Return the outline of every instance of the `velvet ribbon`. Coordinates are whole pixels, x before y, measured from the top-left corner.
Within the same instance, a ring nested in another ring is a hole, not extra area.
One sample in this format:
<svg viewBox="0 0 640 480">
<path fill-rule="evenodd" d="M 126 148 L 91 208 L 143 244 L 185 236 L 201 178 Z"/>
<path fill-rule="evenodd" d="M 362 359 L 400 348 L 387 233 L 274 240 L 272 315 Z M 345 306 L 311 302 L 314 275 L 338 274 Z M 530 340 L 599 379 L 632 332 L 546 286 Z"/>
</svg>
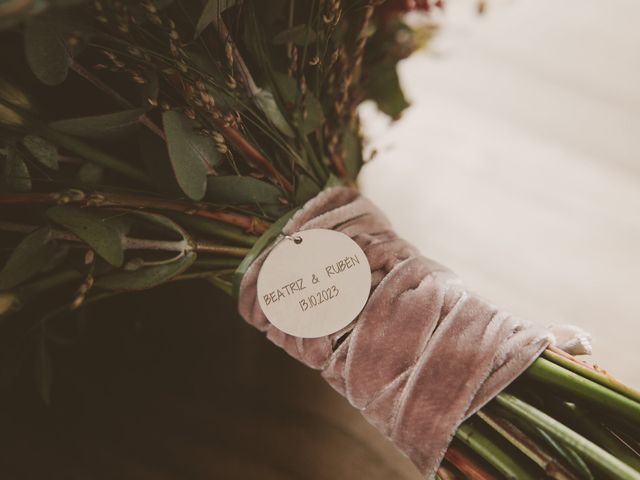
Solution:
<svg viewBox="0 0 640 480">
<path fill-rule="evenodd" d="M 449 269 L 423 256 L 410 244 L 396 235 L 384 215 L 368 200 L 351 188 L 334 188 L 324 191 L 307 203 L 285 226 L 282 233 L 292 235 L 299 231 L 315 228 L 333 229 L 349 236 L 362 248 L 370 263 L 372 274 L 371 294 L 363 310 L 349 326 L 329 336 L 311 339 L 294 337 L 279 330 L 268 321 L 258 303 L 256 285 L 260 268 L 270 250 L 265 250 L 247 270 L 240 287 L 239 311 L 246 321 L 265 333 L 271 341 L 308 366 L 321 371 L 322 376 L 375 426 L 404 452 L 427 478 L 432 478 L 458 426 L 483 406 L 523 372 L 550 343 L 557 343 L 552 330 L 533 325 L 500 310 L 484 299 L 466 289 Z M 575 339 L 583 333 L 563 328 L 561 343 L 582 348 L 586 345 Z"/>
</svg>

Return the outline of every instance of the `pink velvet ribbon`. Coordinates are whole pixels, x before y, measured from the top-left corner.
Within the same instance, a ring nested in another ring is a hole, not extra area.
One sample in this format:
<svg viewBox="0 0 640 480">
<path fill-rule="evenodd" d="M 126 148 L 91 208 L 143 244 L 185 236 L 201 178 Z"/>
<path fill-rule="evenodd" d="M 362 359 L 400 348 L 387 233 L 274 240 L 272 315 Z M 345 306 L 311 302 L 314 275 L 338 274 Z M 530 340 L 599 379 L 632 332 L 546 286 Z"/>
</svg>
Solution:
<svg viewBox="0 0 640 480">
<path fill-rule="evenodd" d="M 351 188 L 333 188 L 323 192 L 308 202 L 287 224 L 282 233 L 289 235 L 312 228 L 332 229 L 348 235 L 362 248 L 370 263 L 372 274 L 371 294 L 361 314 L 344 329 L 329 336 L 310 339 L 294 337 L 279 330 L 268 321 L 258 303 L 256 285 L 260 268 L 270 250 L 264 251 L 247 270 L 240 287 L 239 311 L 246 321 L 265 333 L 270 340 L 309 367 L 320 370 L 323 377 L 375 426 L 404 452 L 427 478 L 432 478 L 458 426 L 519 376 L 555 338 L 552 331 L 526 322 L 500 310 L 479 296 L 467 290 L 450 270 L 423 256 L 411 245 L 396 235 L 384 215 L 368 200 Z"/>
</svg>

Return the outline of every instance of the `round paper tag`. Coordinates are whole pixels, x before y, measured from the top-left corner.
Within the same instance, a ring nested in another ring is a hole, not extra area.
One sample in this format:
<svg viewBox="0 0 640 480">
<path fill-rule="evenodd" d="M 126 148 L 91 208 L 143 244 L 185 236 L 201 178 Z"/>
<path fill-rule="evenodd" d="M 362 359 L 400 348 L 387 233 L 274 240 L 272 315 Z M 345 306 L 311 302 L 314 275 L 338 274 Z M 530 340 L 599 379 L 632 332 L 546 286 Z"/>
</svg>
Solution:
<svg viewBox="0 0 640 480">
<path fill-rule="evenodd" d="M 270 322 L 284 332 L 298 337 L 313 338 L 329 335 L 341 329 L 353 321 L 363 308 L 369 296 L 371 285 L 371 271 L 367 258 L 358 244 L 345 234 L 328 229 L 310 229 L 283 239 L 275 246 L 261 267 L 257 282 L 257 291 L 261 308 Z"/>
</svg>

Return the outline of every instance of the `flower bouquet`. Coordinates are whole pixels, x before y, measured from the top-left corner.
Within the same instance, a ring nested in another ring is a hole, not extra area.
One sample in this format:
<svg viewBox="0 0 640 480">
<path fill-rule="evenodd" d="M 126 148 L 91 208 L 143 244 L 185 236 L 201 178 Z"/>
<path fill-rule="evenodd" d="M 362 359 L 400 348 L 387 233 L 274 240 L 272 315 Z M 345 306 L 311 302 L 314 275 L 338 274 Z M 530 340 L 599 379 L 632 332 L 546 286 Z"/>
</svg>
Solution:
<svg viewBox="0 0 640 480">
<path fill-rule="evenodd" d="M 0 366 L 5 390 L 25 380 L 24 371 L 35 372 L 33 383 L 44 405 L 56 404 L 56 378 L 63 376 L 51 351 L 70 319 L 87 323 L 87 313 L 108 298 L 162 286 L 169 293 L 184 281 L 203 281 L 233 299 L 244 319 L 301 362 L 313 368 L 415 463 L 423 477 L 474 479 L 595 478 L 640 479 L 640 395 L 602 370 L 574 358 L 590 349 L 585 333 L 571 327 L 539 328 L 503 312 L 467 290 L 448 269 L 426 258 L 394 233 L 389 220 L 357 192 L 357 175 L 364 161 L 357 106 L 372 99 L 381 111 L 396 119 L 408 105 L 399 84 L 395 65 L 430 39 L 435 27 L 412 28 L 402 19 L 407 10 L 442 7 L 429 1 L 253 0 L 93 0 L 11 0 L 0 5 L 0 45 L 5 67 L 0 78 L 1 177 Z"/>
</svg>

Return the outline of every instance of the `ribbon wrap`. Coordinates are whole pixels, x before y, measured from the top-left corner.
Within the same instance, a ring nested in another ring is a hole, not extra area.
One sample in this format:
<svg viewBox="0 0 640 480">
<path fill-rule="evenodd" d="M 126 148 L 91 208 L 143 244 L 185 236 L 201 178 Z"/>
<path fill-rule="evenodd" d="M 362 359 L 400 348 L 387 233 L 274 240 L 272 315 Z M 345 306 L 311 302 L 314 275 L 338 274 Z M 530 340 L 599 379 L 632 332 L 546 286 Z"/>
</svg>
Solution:
<svg viewBox="0 0 640 480">
<path fill-rule="evenodd" d="M 270 250 L 264 251 L 247 270 L 240 287 L 239 311 L 246 321 L 265 333 L 271 341 L 308 366 L 320 370 L 324 378 L 375 426 L 404 452 L 427 478 L 432 478 L 458 426 L 522 373 L 554 338 L 552 331 L 528 323 L 500 310 L 485 300 L 467 290 L 450 270 L 423 256 L 411 245 L 396 235 L 384 215 L 368 200 L 351 188 L 335 188 L 324 191 L 307 203 L 283 228 L 284 234 L 315 228 L 333 229 L 349 236 L 363 249 L 371 266 L 372 282 L 369 300 L 356 320 L 340 331 L 325 337 L 309 339 L 290 336 L 273 326 L 264 315 L 258 302 L 256 284 L 260 268 Z"/>
</svg>

